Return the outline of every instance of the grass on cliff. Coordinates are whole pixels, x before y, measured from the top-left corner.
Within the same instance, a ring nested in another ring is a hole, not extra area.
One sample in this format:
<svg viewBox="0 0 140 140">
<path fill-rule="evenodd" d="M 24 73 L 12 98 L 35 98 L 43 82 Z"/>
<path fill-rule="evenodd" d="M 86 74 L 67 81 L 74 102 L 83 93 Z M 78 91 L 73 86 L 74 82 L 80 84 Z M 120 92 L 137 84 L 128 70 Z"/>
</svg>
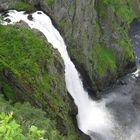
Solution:
<svg viewBox="0 0 140 140">
<path fill-rule="evenodd" d="M 16 1 L 16 2 L 11 4 L 9 8 L 12 9 L 20 10 L 24 10 L 29 11 L 34 9 L 34 6 L 26 1 L 24 0 L 20 0 Z"/>
<path fill-rule="evenodd" d="M 31 31 L 31 30 L 27 28 L 10 25 L 8 26 L 4 26 L 0 25 L 0 37 L 1 35 L 0 42 L 0 69 L 1 75 L 2 75 L 3 71 L 7 71 L 11 73 L 11 76 L 14 75 L 13 79 L 15 79 L 19 82 L 25 86 L 30 87 L 30 91 L 32 88 L 32 92 L 34 92 L 33 96 L 36 98 L 42 98 L 42 93 L 47 93 L 48 97 L 52 98 L 52 103 L 57 104 L 59 103 L 58 100 L 60 101 L 61 96 L 58 96 L 53 99 L 51 96 L 55 95 L 57 91 L 53 88 L 52 83 L 59 85 L 55 82 L 59 81 L 59 77 L 55 74 L 50 74 L 47 69 L 47 65 L 49 65 L 52 61 L 53 57 L 53 53 L 54 53 L 49 43 L 48 43 L 36 34 Z M 12 83 L 5 80 L 3 80 L 3 76 L 0 76 L 0 84 L 4 87 L 3 90 L 7 96 L 11 99 L 14 98 L 15 95 Z M 54 106 L 56 108 L 60 106 Z M 63 101 L 60 102 L 63 103 Z M 25 93 L 28 94 L 30 93 Z"/>
<path fill-rule="evenodd" d="M 45 0 L 48 5 L 48 6 L 52 7 L 54 5 L 55 1 L 56 0 Z"/>
<path fill-rule="evenodd" d="M 12 72 L 19 76 L 25 77 L 25 78 L 30 80 L 30 82 L 33 82 L 32 79 L 33 81 L 32 77 L 34 77 L 40 73 L 40 69 L 41 63 L 45 62 L 44 61 L 48 63 L 51 61 L 51 55 L 52 51 L 47 47 L 50 47 L 50 45 L 46 46 L 46 45 L 45 41 L 41 38 L 40 38 L 35 34 L 32 33 L 32 31 L 26 28 L 19 28 L 15 26 L 11 25 L 5 26 L 0 25 L 0 70 L 2 70 L 4 66 L 5 67 L 10 68 Z"/>
<path fill-rule="evenodd" d="M 126 57 L 130 60 L 135 62 L 135 57 L 133 51 L 133 49 L 131 41 L 128 36 L 126 32 L 123 32 L 123 39 L 119 40 L 119 42 L 118 42 L 121 47 L 122 45 L 122 47 L 124 54 L 128 54 L 127 55 Z"/>
<path fill-rule="evenodd" d="M 109 34 L 111 33 L 112 34 L 110 38 L 109 43 L 107 39 L 106 41 L 108 46 L 111 41 L 111 43 L 114 47 L 114 48 L 112 47 L 116 53 L 116 58 L 118 70 L 119 72 L 119 69 L 122 69 L 122 65 L 124 66 L 130 63 L 133 64 L 135 63 L 134 55 L 133 53 L 132 44 L 128 36 L 128 32 L 130 23 L 135 17 L 136 16 L 135 13 L 132 8 L 130 0 L 126 1 L 118 0 L 99 0 L 98 6 L 97 9 L 99 14 L 99 18 L 103 19 L 103 20 L 107 21 L 107 29 L 104 29 L 110 31 Z M 118 55 L 117 53 L 119 52 L 120 54 Z M 115 37 L 113 34 L 116 34 Z M 106 12 L 103 11 L 107 10 L 106 11 Z M 114 46 L 117 45 L 116 47 Z M 124 69 L 123 71 L 125 71 Z M 120 56 L 122 57 L 119 57 Z"/>
<path fill-rule="evenodd" d="M 61 107 L 65 104 L 63 100 L 63 97 L 57 95 L 57 91 L 65 87 L 61 87 L 60 75 L 53 73 L 48 72 L 48 68 L 47 66 L 51 65 L 52 61 L 56 61 L 52 59 L 54 59 L 54 52 L 50 44 L 42 37 L 38 37 L 38 35 L 31 30 L 27 28 L 15 26 L 13 25 L 4 26 L 0 25 L 0 37 L 1 35 L 0 42 L 0 84 L 4 87 L 3 90 L 7 96 L 11 99 L 13 99 L 15 95 L 15 94 L 12 83 L 5 80 L 3 80 L 3 71 L 6 72 L 10 73 L 14 76 L 15 82 L 17 81 L 21 84 L 29 88 L 27 92 L 31 92 L 35 93 L 32 96 L 37 99 L 44 100 L 42 96 L 45 94 L 48 98 L 48 100 L 46 99 L 45 101 L 47 105 L 49 101 L 51 104 L 55 109 L 57 109 Z M 50 113 L 54 114 L 54 115 L 58 113 L 60 114 L 62 113 L 56 112 L 53 111 L 55 110 L 50 110 Z M 54 84 L 56 87 L 55 89 L 53 86 Z M 19 83 L 14 83 L 17 84 Z M 25 93 L 28 94 L 30 93 Z"/>
<path fill-rule="evenodd" d="M 126 1 L 120 0 L 103 0 L 103 2 L 109 6 L 111 6 L 116 14 L 117 14 L 117 16 L 121 17 L 123 21 L 127 22 L 129 25 L 130 23 L 134 18 L 136 16 L 134 11 L 133 11 L 131 7 L 131 3 L 130 0 Z"/>
<path fill-rule="evenodd" d="M 96 72 L 103 76 L 110 72 L 115 72 L 117 71 L 116 60 L 115 54 L 112 52 L 114 51 L 109 48 L 102 46 L 99 44 L 97 46 L 93 48 L 92 60 L 94 64 L 94 69 L 95 67 Z"/>
<path fill-rule="evenodd" d="M 58 132 L 55 126 L 55 122 L 47 117 L 45 112 L 32 106 L 28 103 L 26 102 L 21 104 L 21 103 L 12 104 L 9 102 L 4 100 L 2 96 L 0 94 L 0 112 L 5 114 L 1 114 L 0 117 L 0 138 L 7 140 L 6 137 L 11 138 L 11 140 L 38 140 L 40 135 L 40 137 L 43 137 L 43 134 L 44 134 L 44 137 L 48 139 L 49 140 L 64 140 L 69 139 L 65 137 Z M 9 116 L 8 114 L 11 112 L 13 112 L 13 117 L 9 119 L 8 120 Z M 35 128 L 35 130 L 32 134 L 30 131 L 30 133 L 27 131 L 32 129 L 30 128 Z M 42 131 L 39 130 L 43 130 L 42 133 L 38 133 Z M 20 138 L 17 136 L 21 136 Z M 5 120 L 5 124 L 2 124 L 4 123 Z M 36 126 L 37 128 L 34 127 Z M 13 131 L 10 130 L 12 129 Z M 3 123 L 1 122 L 3 121 Z M 37 129 L 38 127 L 38 131 Z M 5 135 L 4 133 L 5 131 Z"/>
<path fill-rule="evenodd" d="M 58 63 L 62 63 L 61 58 L 57 52 L 52 47 L 43 36 L 41 38 L 41 33 L 32 30 L 27 27 L 23 24 L 23 26 L 19 25 L 10 25 L 6 26 L 0 25 L 0 86 L 3 88 L 0 91 L 4 94 L 5 98 L 16 101 L 20 99 L 21 100 L 27 100 L 32 103 L 44 109 L 49 117 L 54 120 L 57 128 L 62 129 L 61 126 L 58 126 L 58 123 L 62 122 L 61 123 L 64 127 L 65 131 L 71 138 L 70 140 L 77 139 L 75 138 L 79 135 L 74 131 L 74 127 L 71 121 L 69 114 L 70 107 L 67 101 L 67 97 L 65 89 L 65 85 L 62 80 L 63 80 L 62 73 L 63 65 Z M 51 69 L 54 70 L 54 72 L 51 72 Z M 57 65 L 60 67 L 57 69 Z"/>
<path fill-rule="evenodd" d="M 18 10 L 30 10 L 34 7 L 32 5 L 24 1 L 17 1 L 14 6 L 15 9 Z"/>
</svg>

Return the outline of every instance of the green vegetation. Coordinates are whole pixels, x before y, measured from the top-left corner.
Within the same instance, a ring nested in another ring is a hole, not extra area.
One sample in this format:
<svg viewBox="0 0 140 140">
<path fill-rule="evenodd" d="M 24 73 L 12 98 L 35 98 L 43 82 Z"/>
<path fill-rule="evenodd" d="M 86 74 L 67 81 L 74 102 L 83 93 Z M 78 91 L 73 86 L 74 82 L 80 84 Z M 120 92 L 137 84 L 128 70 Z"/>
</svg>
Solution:
<svg viewBox="0 0 140 140">
<path fill-rule="evenodd" d="M 29 10 L 33 8 L 34 7 L 30 4 L 26 2 L 21 1 L 17 1 L 15 5 L 15 9 L 20 10 Z"/>
<path fill-rule="evenodd" d="M 99 24 L 102 24 L 100 20 L 101 19 L 106 21 L 107 23 L 105 30 L 107 30 L 109 35 L 110 33 L 111 35 L 109 40 L 105 40 L 104 43 L 108 46 L 110 46 L 111 43 L 114 47 L 114 49 L 112 46 L 112 48 L 115 53 L 117 69 L 120 73 L 119 69 L 123 69 L 120 67 L 125 66 L 129 63 L 134 64 L 135 62 L 134 54 L 133 53 L 132 44 L 128 36 L 128 32 L 130 23 L 136 16 L 134 11 L 133 11 L 129 0 L 128 1 L 116 0 L 112 1 L 108 0 L 103 0 L 103 3 L 101 2 L 102 0 L 98 3 L 97 9 L 99 16 Z M 118 58 L 118 50 L 120 54 Z M 115 36 L 112 34 L 116 34 Z M 106 12 L 103 11 L 107 10 L 106 11 Z M 102 28 L 101 26 L 100 28 Z M 116 46 L 118 47 L 115 47 Z"/>
<path fill-rule="evenodd" d="M 88 57 L 83 54 L 82 53 L 83 49 L 82 51 L 82 48 L 70 47 L 72 48 L 68 48 L 69 50 L 70 55 L 74 55 L 76 59 L 82 63 L 86 58 L 86 57 Z"/>
<path fill-rule="evenodd" d="M 58 52 L 52 48 L 52 47 L 42 35 L 41 33 L 36 31 L 37 30 L 32 31 L 32 30 L 28 28 L 22 23 L 22 26 L 18 24 L 19 25 L 12 25 L 4 26 L 0 25 L 0 37 L 1 35 L 0 42 L 0 82 L 1 88 L 0 93 L 2 93 L 7 100 L 12 100 L 12 102 L 21 101 L 27 101 L 42 108 L 46 111 L 48 117 L 55 121 L 55 125 L 60 132 L 73 138 L 70 140 L 77 139 L 77 135 L 72 122 L 71 118 L 69 114 L 70 108 L 66 91 L 64 79 L 63 74 L 63 62 Z M 16 114 L 14 110 L 14 114 Z"/>
<path fill-rule="evenodd" d="M 2 88 L 3 86 L 3 93 L 5 94 L 5 98 L 8 100 L 9 99 L 13 101 L 14 103 L 16 100 L 16 94 L 12 86 L 2 79 L 2 77 L 0 77 L 0 84 Z M 0 93 L 1 93 L 1 92 L 0 91 Z"/>
<path fill-rule="evenodd" d="M 0 125 L 0 138 L 4 140 L 38 140 L 42 137 L 43 140 L 47 140 L 49 139 L 45 139 L 41 136 L 45 133 L 43 130 L 38 130 L 38 128 L 34 126 L 31 126 L 30 130 L 29 128 L 29 131 L 25 137 L 22 133 L 22 129 L 21 129 L 19 124 L 13 119 L 13 113 L 11 113 L 8 115 L 7 115 L 4 113 L 0 113 L 0 120 L 1 118 Z"/>
<path fill-rule="evenodd" d="M 131 5 L 129 5 L 131 0 L 126 1 L 120 0 L 112 0 L 114 1 L 110 0 L 103 0 L 103 2 L 109 6 L 111 6 L 113 10 L 116 14 L 117 16 L 121 17 L 121 18 L 123 21 L 128 23 L 129 25 L 130 23 L 134 18 L 136 16 L 134 11 L 132 9 Z"/>
<path fill-rule="evenodd" d="M 54 5 L 55 1 L 56 0 L 46 0 L 46 1 L 48 5 L 48 6 L 52 7 Z"/>
<path fill-rule="evenodd" d="M 32 5 L 26 2 L 21 0 L 20 2 L 20 0 L 15 3 L 14 8 L 17 10 L 30 10 L 34 7 Z"/>
<path fill-rule="evenodd" d="M 62 29 L 63 29 L 67 21 L 67 17 L 63 17 L 60 21 L 59 24 Z"/>
<path fill-rule="evenodd" d="M 41 63 L 46 62 L 46 63 L 50 63 L 51 59 L 51 55 L 52 51 L 49 47 L 50 47 L 50 45 L 46 46 L 45 42 L 42 38 L 38 38 L 38 36 L 37 35 L 32 33 L 32 31 L 23 27 L 18 29 L 18 27 L 9 25 L 10 26 L 4 26 L 0 25 L 0 37 L 1 35 L 0 42 L 0 70 L 4 70 L 2 69 L 5 68 L 9 69 L 15 74 L 20 77 L 23 76 L 29 82 L 33 84 L 35 82 L 33 78 L 35 78 L 41 73 L 40 69 L 41 67 Z"/>
<path fill-rule="evenodd" d="M 107 73 L 112 71 L 112 72 L 116 73 L 117 72 L 116 59 L 115 55 L 112 49 L 102 46 L 99 43 L 97 46 L 93 48 L 92 61 L 93 61 L 96 72 L 100 74 L 102 76 L 106 75 Z"/>
<path fill-rule="evenodd" d="M 122 35 L 124 37 L 118 41 L 118 44 L 121 46 L 125 56 L 127 60 L 129 60 L 133 62 L 135 61 L 135 57 L 134 57 L 132 45 L 131 41 L 128 36 L 126 32 L 124 31 Z"/>
<path fill-rule="evenodd" d="M 54 121 L 50 120 L 46 115 L 46 113 L 41 110 L 31 106 L 29 103 L 22 103 L 24 104 L 19 103 L 13 104 L 13 105 L 6 101 L 1 97 L 0 98 L 0 139 L 5 140 L 39 140 L 39 138 L 44 137 L 48 138 L 47 139 L 48 140 L 64 140 L 68 138 L 67 136 L 67 138 L 61 135 L 60 134 L 56 129 Z M 14 114 L 12 113 L 9 114 L 9 112 L 14 112 Z M 47 140 L 46 139 L 42 139 L 45 140 Z"/>
</svg>

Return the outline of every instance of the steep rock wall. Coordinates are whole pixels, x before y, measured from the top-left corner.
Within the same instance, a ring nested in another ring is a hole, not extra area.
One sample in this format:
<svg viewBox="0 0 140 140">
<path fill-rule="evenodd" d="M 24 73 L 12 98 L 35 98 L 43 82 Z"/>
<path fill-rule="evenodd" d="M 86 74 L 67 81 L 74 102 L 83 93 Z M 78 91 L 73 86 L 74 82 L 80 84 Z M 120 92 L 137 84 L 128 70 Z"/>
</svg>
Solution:
<svg viewBox="0 0 140 140">
<path fill-rule="evenodd" d="M 136 17 L 140 16 L 140 9 L 138 0 L 132 0 L 134 1 L 127 0 L 123 1 L 117 0 L 113 1 L 105 0 L 63 0 L 59 1 L 55 0 L 45 0 L 40 3 L 40 7 L 49 14 L 58 26 L 61 32 L 64 37 L 68 47 L 69 53 L 77 68 L 81 74 L 84 82 L 85 86 L 89 92 L 94 93 L 102 90 L 108 87 L 119 77 L 134 70 L 135 68 L 135 58 L 133 52 L 131 43 L 128 36 L 128 31 L 130 22 Z"/>
</svg>

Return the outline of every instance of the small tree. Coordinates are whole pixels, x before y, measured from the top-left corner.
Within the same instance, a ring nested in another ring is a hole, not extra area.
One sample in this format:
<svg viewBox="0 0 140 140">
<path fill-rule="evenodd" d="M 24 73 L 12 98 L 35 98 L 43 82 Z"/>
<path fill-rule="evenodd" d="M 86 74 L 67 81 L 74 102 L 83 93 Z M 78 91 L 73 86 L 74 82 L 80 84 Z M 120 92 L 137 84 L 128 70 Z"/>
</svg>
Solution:
<svg viewBox="0 0 140 140">
<path fill-rule="evenodd" d="M 3 140 L 47 140 L 49 139 L 44 139 L 43 136 L 45 132 L 44 130 L 40 130 L 35 126 L 31 126 L 28 133 L 24 135 L 22 129 L 21 129 L 19 124 L 15 121 L 13 117 L 13 113 L 8 114 L 8 115 L 4 113 L 0 113 L 0 139 Z"/>
</svg>

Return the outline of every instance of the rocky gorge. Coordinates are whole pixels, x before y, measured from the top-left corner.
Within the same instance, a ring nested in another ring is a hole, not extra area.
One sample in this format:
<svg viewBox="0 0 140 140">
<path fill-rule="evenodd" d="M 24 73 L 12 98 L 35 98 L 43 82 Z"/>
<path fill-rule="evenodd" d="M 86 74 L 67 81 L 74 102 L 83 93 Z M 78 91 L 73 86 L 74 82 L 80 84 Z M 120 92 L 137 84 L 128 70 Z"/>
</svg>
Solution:
<svg viewBox="0 0 140 140">
<path fill-rule="evenodd" d="M 53 0 L 27 0 L 23 1 L 15 0 L 10 1 L 6 0 L 0 0 L 0 8 L 2 12 L 2 16 L 6 15 L 6 10 L 10 9 L 25 10 L 31 13 L 37 10 L 42 10 L 52 18 L 54 24 L 59 30 L 66 42 L 71 59 L 80 73 L 85 87 L 89 93 L 93 98 L 102 96 L 101 91 L 105 90 L 115 83 L 116 80 L 120 77 L 135 70 L 136 69 L 135 58 L 131 42 L 128 35 L 128 30 L 133 19 L 139 17 L 140 12 L 139 1 L 135 0 L 131 1 L 127 0 L 123 1 L 116 0 L 113 2 L 106 0 L 93 1 L 95 0 L 84 0 L 80 1 L 70 0 L 61 1 Z M 81 134 L 77 127 L 75 116 L 77 113 L 77 109 L 73 102 L 72 98 L 68 95 L 64 79 L 64 65 L 60 55 L 56 49 L 53 49 L 51 45 L 46 41 L 41 33 L 35 30 L 31 31 L 26 24 L 21 22 L 16 25 L 7 27 L 0 26 L 0 32 L 2 39 L 0 40 L 1 48 L 1 52 L 0 83 L 1 92 L 7 100 L 12 100 L 12 102 L 22 101 L 28 101 L 33 105 L 43 109 L 47 114 L 48 117 L 56 122 L 56 128 L 62 135 L 69 136 L 74 137 L 69 140 L 75 139 L 73 140 L 89 139 L 89 138 Z M 46 47 L 42 48 L 42 46 L 47 46 L 47 50 Z M 13 40 L 17 40 L 14 43 Z M 14 46 L 20 46 L 20 48 Z M 15 43 L 15 45 L 10 46 Z"/>
</svg>

